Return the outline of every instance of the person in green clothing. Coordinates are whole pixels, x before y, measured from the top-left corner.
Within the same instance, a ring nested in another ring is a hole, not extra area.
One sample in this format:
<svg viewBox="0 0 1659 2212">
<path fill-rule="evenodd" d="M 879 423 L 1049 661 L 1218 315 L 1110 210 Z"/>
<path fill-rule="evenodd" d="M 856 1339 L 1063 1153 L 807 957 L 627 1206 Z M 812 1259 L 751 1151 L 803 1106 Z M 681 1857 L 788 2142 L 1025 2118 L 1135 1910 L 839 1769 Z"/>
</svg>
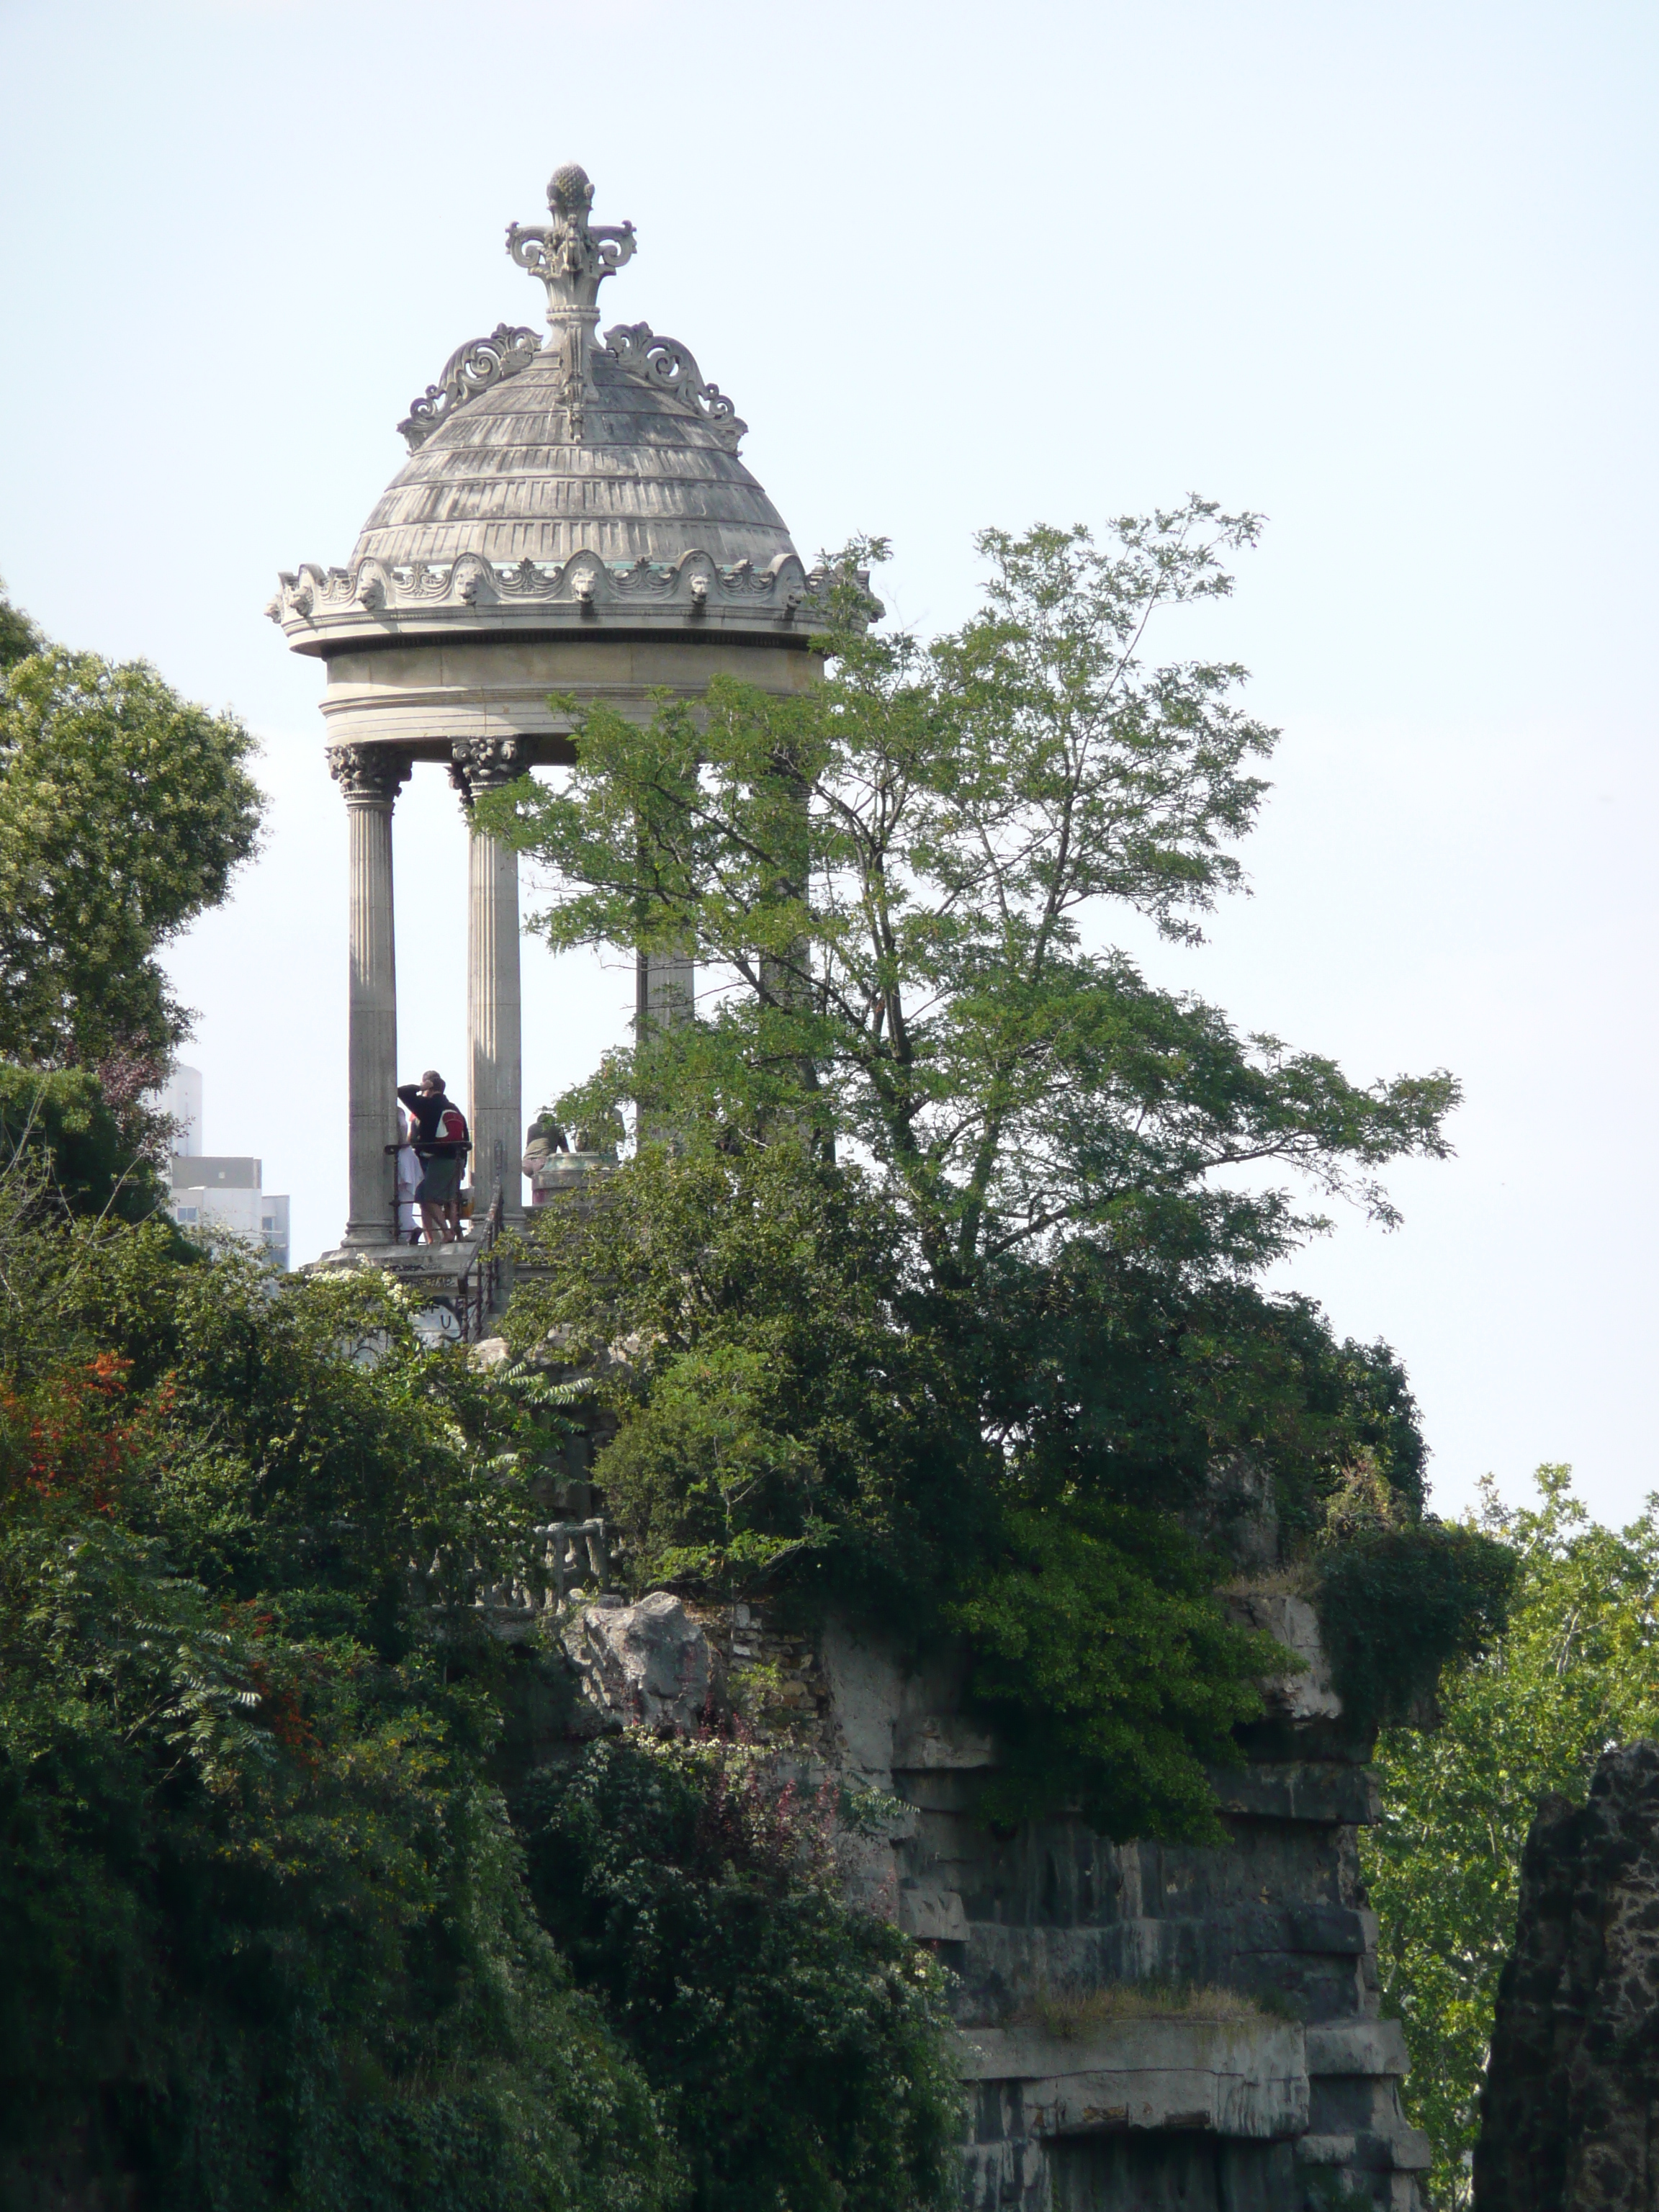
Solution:
<svg viewBox="0 0 1659 2212">
<path fill-rule="evenodd" d="M 430 1068 L 423 1073 L 419 1085 L 399 1085 L 397 1097 L 408 1109 L 415 1126 L 414 1147 L 422 1171 L 415 1195 L 428 1243 L 437 1244 L 458 1240 L 460 1235 L 459 1200 L 462 1170 L 471 1141 L 465 1115 L 446 1095 L 442 1076 Z"/>
</svg>

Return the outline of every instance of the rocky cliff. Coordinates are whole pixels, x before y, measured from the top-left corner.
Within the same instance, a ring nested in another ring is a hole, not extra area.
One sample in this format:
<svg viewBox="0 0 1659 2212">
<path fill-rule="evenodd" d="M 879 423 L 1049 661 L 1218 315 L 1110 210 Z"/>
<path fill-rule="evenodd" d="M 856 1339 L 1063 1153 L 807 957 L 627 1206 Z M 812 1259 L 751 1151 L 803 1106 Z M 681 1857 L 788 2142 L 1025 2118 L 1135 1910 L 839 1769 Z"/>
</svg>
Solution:
<svg viewBox="0 0 1659 2212">
<path fill-rule="evenodd" d="M 1365 1743 L 1348 1729 L 1322 1658 L 1312 1607 L 1280 1591 L 1244 1592 L 1235 1600 L 1252 1625 L 1277 1635 L 1292 1654 L 1240 1765 L 1215 1776 L 1230 1842 L 1213 1848 L 1107 1841 L 1075 1820 L 993 1831 L 975 1817 L 975 1790 L 999 1753 L 965 1703 L 962 1668 L 945 1657 L 915 1670 L 876 1641 L 831 1622 L 817 1637 L 779 1632 L 756 1606 L 705 1611 L 659 1593 L 629 1607 L 608 1599 L 577 1611 L 566 1644 L 611 1722 L 688 1726 L 706 1686 L 764 1679 L 774 1718 L 808 1784 L 830 1774 L 893 1801 L 885 1831 L 848 1858 L 849 1887 L 934 1950 L 953 1975 L 969 2118 L 965 2203 L 978 2212 L 1289 2212 L 1340 2203 L 1417 2212 L 1428 2143 L 1402 2119 L 1398 2090 L 1407 2063 L 1399 2026 L 1378 2018 L 1375 1926 L 1358 1873 L 1357 1827 L 1376 1815 Z"/>
</svg>

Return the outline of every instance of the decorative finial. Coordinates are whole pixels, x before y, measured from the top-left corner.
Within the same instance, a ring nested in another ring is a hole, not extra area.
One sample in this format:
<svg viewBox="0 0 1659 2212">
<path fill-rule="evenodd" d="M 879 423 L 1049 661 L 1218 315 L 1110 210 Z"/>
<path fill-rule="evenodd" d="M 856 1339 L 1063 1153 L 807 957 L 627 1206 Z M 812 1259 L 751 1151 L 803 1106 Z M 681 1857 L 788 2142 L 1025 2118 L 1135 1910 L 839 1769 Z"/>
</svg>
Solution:
<svg viewBox="0 0 1659 2212">
<path fill-rule="evenodd" d="M 586 171 L 578 163 L 567 163 L 557 169 L 550 181 L 547 194 L 550 208 L 556 207 L 568 215 L 579 207 L 584 215 L 592 205 L 593 188 Z"/>
<path fill-rule="evenodd" d="M 548 291 L 548 322 L 556 331 L 574 313 L 591 323 L 596 317 L 599 285 L 633 257 L 636 246 L 633 223 L 597 228 L 587 222 L 594 189 L 581 167 L 570 163 L 556 171 L 546 190 L 551 222 L 536 226 L 508 225 L 507 250 L 516 262 L 542 279 Z"/>
<path fill-rule="evenodd" d="M 550 220 L 545 226 L 508 225 L 506 246 L 514 260 L 542 280 L 547 290 L 547 320 L 551 333 L 546 349 L 559 352 L 563 364 L 561 392 L 573 439 L 582 437 L 585 404 L 592 392 L 589 359 L 592 334 L 598 323 L 597 301 L 599 284 L 631 258 L 636 247 L 633 224 L 595 228 L 587 221 L 594 190 L 585 171 L 574 162 L 556 169 L 546 189 Z"/>
</svg>

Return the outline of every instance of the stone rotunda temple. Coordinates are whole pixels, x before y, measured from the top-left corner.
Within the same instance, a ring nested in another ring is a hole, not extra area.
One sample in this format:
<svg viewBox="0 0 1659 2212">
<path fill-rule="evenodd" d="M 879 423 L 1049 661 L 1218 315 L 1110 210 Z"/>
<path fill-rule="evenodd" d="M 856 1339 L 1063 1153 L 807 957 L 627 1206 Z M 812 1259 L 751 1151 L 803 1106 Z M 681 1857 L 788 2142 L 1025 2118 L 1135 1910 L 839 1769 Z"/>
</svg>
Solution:
<svg viewBox="0 0 1659 2212">
<path fill-rule="evenodd" d="M 643 719 L 655 689 L 700 696 L 718 672 L 782 694 L 815 683 L 826 612 L 780 515 L 738 456 L 745 425 L 684 346 L 640 321 L 599 332 L 600 287 L 634 258 L 635 227 L 592 224 L 592 187 L 581 167 L 566 165 L 550 179 L 546 223 L 508 226 L 507 253 L 546 289 L 546 334 L 506 323 L 457 349 L 399 425 L 410 454 L 368 519 L 348 566 L 285 572 L 268 610 L 295 651 L 324 659 L 329 766 L 344 796 L 350 823 L 349 1249 L 395 1242 L 392 1167 L 398 1073 L 392 821 L 396 796 L 416 763 L 442 763 L 470 812 L 471 794 L 575 756 L 569 720 L 548 706 L 550 694 L 605 702 Z M 520 994 L 516 854 L 475 831 L 470 838 L 468 1029 L 474 1189 L 480 1210 L 498 1190 L 507 1221 L 521 1212 Z M 640 1011 L 670 1014 L 690 988 L 684 963 L 641 961 Z"/>
<path fill-rule="evenodd" d="M 1339 2203 L 1416 2212 L 1430 2146 L 1401 2113 L 1402 2029 L 1381 2015 L 1376 1929 L 1359 1870 L 1358 1829 L 1377 1816 L 1370 1729 L 1343 1711 L 1310 1605 L 1275 1580 L 1276 1529 L 1249 1525 L 1227 1603 L 1294 1654 L 1239 1744 L 1244 1762 L 1213 1774 L 1224 1844 L 1110 1843 L 1071 1815 L 988 1830 L 976 1793 L 1003 1753 L 971 1706 L 960 1651 L 920 1668 L 901 1646 L 829 1620 L 813 1637 L 769 1625 L 762 1605 L 705 1608 L 701 1624 L 663 1591 L 625 1609 L 606 1594 L 580 1616 L 594 1649 L 645 1613 L 711 1644 L 726 1665 L 773 1666 L 793 1702 L 804 1779 L 876 1790 L 894 1811 L 848 1881 L 950 1966 L 968 2118 L 963 2201 L 972 2212 L 1311 2212 Z M 552 178 L 546 224 L 508 229 L 508 253 L 546 287 L 548 335 L 505 324 L 458 349 L 400 425 L 411 453 L 367 523 L 348 566 L 285 574 L 270 609 L 294 648 L 325 662 L 329 758 L 350 818 L 349 1215 L 343 1255 L 421 1275 L 441 1301 L 467 1280 L 455 1248 L 395 1250 L 392 1160 L 398 1069 L 392 824 L 395 795 L 419 763 L 442 763 L 463 797 L 575 756 L 570 721 L 547 703 L 553 693 L 646 715 L 656 689 L 696 696 L 721 671 L 782 694 L 814 684 L 828 611 L 776 512 L 738 456 L 744 425 L 684 346 L 638 323 L 598 331 L 599 288 L 634 258 L 633 227 L 592 225 L 589 179 L 573 166 Z M 475 1193 L 520 1211 L 520 1013 L 516 855 L 475 831 L 470 840 L 469 1024 Z M 581 1577 L 604 1581 L 604 1528 L 584 1478 L 543 1534 L 556 1563 L 587 1542 Z M 641 1015 L 668 1019 L 690 988 L 684 963 L 653 959 L 639 977 Z M 564 1602 L 560 1563 L 547 1601 Z"/>
</svg>

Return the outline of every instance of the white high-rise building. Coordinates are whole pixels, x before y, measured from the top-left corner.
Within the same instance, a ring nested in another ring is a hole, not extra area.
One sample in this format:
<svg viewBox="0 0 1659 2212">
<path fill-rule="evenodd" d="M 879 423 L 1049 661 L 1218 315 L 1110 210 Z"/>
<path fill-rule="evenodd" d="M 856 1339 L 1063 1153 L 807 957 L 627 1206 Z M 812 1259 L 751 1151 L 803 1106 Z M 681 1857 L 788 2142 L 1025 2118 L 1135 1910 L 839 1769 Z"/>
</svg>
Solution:
<svg viewBox="0 0 1659 2212">
<path fill-rule="evenodd" d="M 179 1065 L 165 1089 L 151 1095 L 158 1109 L 172 1116 L 175 1125 L 171 1163 L 172 1209 L 174 1219 L 187 1231 L 221 1229 L 261 1244 L 276 1266 L 286 1272 L 289 1263 L 289 1196 L 262 1191 L 263 1162 L 253 1157 L 209 1155 L 202 1151 L 203 1077 L 198 1070 Z"/>
<path fill-rule="evenodd" d="M 147 1095 L 155 1109 L 168 1115 L 174 1126 L 170 1148 L 173 1156 L 196 1156 L 202 1152 L 203 1093 L 204 1078 L 199 1071 L 177 1063 L 165 1088 Z"/>
</svg>

